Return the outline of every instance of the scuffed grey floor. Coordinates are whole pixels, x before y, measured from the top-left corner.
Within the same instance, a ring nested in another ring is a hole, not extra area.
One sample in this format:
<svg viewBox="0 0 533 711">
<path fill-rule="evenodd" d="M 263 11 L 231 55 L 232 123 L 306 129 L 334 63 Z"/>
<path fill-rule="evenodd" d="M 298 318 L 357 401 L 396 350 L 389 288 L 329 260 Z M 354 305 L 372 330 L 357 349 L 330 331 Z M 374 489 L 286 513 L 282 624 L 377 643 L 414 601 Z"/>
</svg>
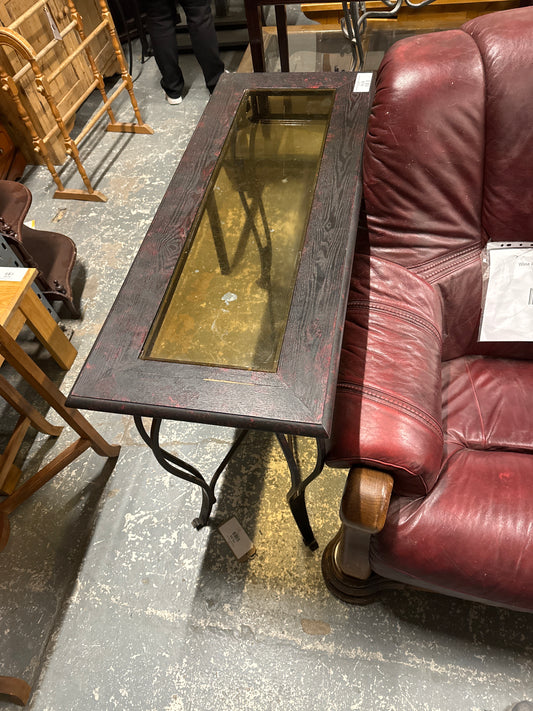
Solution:
<svg viewBox="0 0 533 711">
<path fill-rule="evenodd" d="M 87 412 L 87 417 L 108 440 L 123 445 L 116 464 L 87 452 L 11 516 L 12 535 L 0 558 L 0 674 L 19 675 L 34 686 L 28 709 L 35 711 L 187 711 L 191 709 L 265 711 L 346 711 L 354 709 L 389 711 L 504 711 L 523 698 L 533 698 L 533 617 L 420 592 L 390 593 L 371 607 L 350 607 L 327 593 L 320 572 L 320 552 L 335 532 L 344 473 L 328 469 L 309 487 L 308 509 L 321 549 L 313 554 L 303 546 L 284 499 L 290 479 L 275 439 L 259 432 L 247 439 L 220 481 L 213 525 L 198 532 L 190 526 L 200 507 L 200 491 L 160 470 L 128 417 Z M 80 353 L 70 373 L 59 373 L 41 351 L 38 358 L 67 393 L 109 310 L 209 96 L 193 56 L 182 58 L 189 91 L 182 105 L 173 108 L 164 101 L 153 60 L 146 62 L 134 86 L 144 120 L 156 130 L 153 136 L 118 136 L 95 129 L 82 147 L 82 158 L 96 187 L 109 197 L 106 205 L 52 199 L 54 187 L 46 168 L 29 168 L 24 180 L 35 196 L 30 215 L 40 228 L 56 229 L 70 235 L 78 245 L 77 288 L 82 291 L 82 321 L 64 321 L 74 329 L 73 342 Z M 163 433 L 164 444 L 208 472 L 214 469 L 232 441 L 232 430 L 169 422 Z M 239 564 L 215 528 L 235 514 L 257 547 L 256 557 Z M 24 466 L 29 472 L 75 438 L 68 427 L 56 442 L 40 435 L 34 438 Z M 65 166 L 61 178 L 71 187 L 79 187 L 77 172 Z M 131 121 L 131 110 L 125 96 L 118 117 Z M 225 55 L 232 70 L 240 63 L 237 54 Z M 303 442 L 303 459 L 312 460 L 312 446 Z M 0 701 L 0 709 L 14 709 L 14 704 Z"/>
</svg>

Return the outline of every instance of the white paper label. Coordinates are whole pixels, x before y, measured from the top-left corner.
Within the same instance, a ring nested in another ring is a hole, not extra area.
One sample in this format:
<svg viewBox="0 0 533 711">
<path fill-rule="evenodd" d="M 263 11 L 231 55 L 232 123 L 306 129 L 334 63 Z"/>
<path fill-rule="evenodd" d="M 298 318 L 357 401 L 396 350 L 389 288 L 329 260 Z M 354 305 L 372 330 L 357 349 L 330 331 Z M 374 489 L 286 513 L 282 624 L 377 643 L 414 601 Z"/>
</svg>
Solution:
<svg viewBox="0 0 533 711">
<path fill-rule="evenodd" d="M 0 281 L 7 281 L 18 282 L 22 281 L 28 270 L 29 269 L 24 268 L 14 267 L 0 267 Z"/>
<path fill-rule="evenodd" d="M 492 243 L 488 245 L 489 265 L 489 273 L 479 341 L 533 341 L 533 243 L 509 244 Z"/>
<path fill-rule="evenodd" d="M 256 551 L 252 542 L 240 524 L 234 516 L 219 527 L 219 531 L 224 538 L 234 554 L 239 561 L 244 560 L 254 555 Z"/>
<path fill-rule="evenodd" d="M 359 72 L 357 75 L 354 87 L 353 92 L 358 93 L 368 93 L 370 90 L 373 75 L 372 72 Z"/>
</svg>

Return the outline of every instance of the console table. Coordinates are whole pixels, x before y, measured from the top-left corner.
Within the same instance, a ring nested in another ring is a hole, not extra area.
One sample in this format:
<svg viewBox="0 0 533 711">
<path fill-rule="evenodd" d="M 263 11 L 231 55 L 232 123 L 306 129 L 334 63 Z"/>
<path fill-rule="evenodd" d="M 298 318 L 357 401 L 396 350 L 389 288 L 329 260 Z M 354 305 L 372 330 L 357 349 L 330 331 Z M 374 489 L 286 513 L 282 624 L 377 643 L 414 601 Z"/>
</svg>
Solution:
<svg viewBox="0 0 533 711">
<path fill-rule="evenodd" d="M 329 434 L 361 193 L 360 170 L 363 144 L 374 81 L 362 91 L 354 91 L 356 75 L 349 72 L 330 73 L 223 74 L 190 141 L 108 317 L 67 399 L 70 406 L 133 415 L 141 436 L 165 470 L 202 488 L 202 508 L 193 525 L 199 528 L 207 523 L 215 498 L 215 482 L 249 429 L 274 431 L 286 457 L 292 479 L 288 502 L 306 545 L 317 548 L 305 506 L 305 488 L 322 469 L 325 440 Z M 241 432 L 209 482 L 197 468 L 160 447 L 158 434 L 163 419 L 180 420 L 234 427 Z M 304 479 L 289 440 L 294 435 L 314 437 L 319 451 L 315 469 Z M 147 429 L 142 418 L 152 418 Z"/>
</svg>

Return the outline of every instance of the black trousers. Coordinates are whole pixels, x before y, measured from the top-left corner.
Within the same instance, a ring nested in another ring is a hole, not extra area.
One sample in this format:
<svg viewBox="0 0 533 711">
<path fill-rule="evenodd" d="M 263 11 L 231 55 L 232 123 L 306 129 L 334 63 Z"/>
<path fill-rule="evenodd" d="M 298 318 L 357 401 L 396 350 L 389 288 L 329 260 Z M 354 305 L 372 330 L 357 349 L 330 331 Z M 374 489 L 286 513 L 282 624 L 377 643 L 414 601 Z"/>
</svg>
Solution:
<svg viewBox="0 0 533 711">
<path fill-rule="evenodd" d="M 177 12 L 175 0 L 144 0 L 143 5 L 146 15 L 147 30 L 151 38 L 155 59 L 162 76 L 161 84 L 168 97 L 176 98 L 182 95 L 184 87 L 184 79 L 179 63 L 176 33 Z M 220 76 L 224 70 L 224 65 L 220 57 L 217 38 L 209 0 L 178 0 L 184 11 L 194 53 L 201 67 L 208 90 L 212 92 Z"/>
</svg>

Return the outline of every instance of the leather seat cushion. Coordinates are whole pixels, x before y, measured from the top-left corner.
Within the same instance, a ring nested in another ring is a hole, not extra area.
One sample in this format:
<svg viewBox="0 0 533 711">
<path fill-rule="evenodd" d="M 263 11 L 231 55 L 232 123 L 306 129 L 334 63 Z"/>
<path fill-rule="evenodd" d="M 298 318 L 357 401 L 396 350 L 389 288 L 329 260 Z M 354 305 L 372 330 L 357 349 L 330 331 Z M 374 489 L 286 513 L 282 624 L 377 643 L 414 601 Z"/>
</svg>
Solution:
<svg viewBox="0 0 533 711">
<path fill-rule="evenodd" d="M 527 361 L 478 357 L 464 357 L 443 364 L 442 373 L 443 402 L 442 423 L 446 441 L 474 449 L 520 451 L 533 453 L 533 435 L 531 394 L 533 390 L 533 362 Z"/>
<path fill-rule="evenodd" d="M 449 454 L 438 482 L 429 494 L 421 498 L 393 497 L 383 532 L 371 538 L 371 566 L 374 571 L 385 577 L 450 594 L 522 610 L 533 611 L 533 455 L 519 452 L 478 450 L 456 445 Z"/>
</svg>

